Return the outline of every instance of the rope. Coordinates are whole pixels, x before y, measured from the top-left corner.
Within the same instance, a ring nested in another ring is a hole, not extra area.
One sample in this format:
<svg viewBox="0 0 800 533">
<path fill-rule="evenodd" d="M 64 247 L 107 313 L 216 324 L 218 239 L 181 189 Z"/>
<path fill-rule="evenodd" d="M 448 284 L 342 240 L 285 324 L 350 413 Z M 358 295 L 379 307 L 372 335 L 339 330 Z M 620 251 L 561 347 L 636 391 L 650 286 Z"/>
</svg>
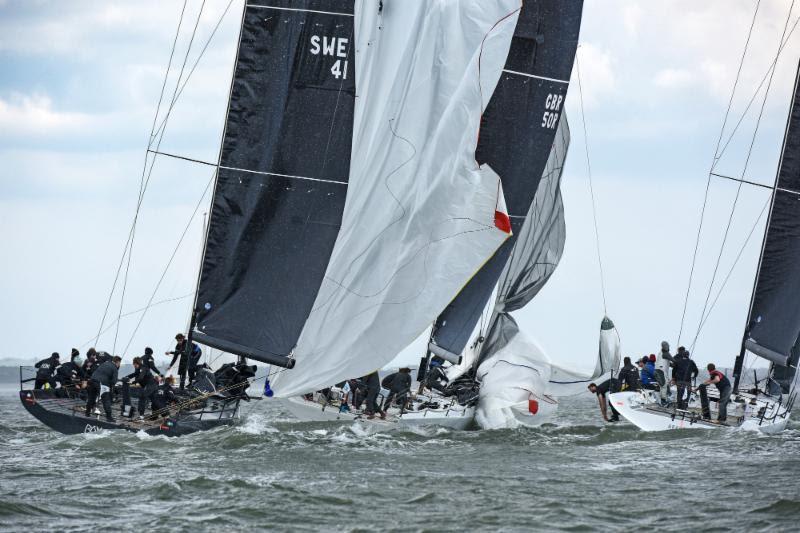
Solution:
<svg viewBox="0 0 800 533">
<path fill-rule="evenodd" d="M 584 105 L 581 76 L 580 71 L 579 54 L 576 54 L 576 67 L 579 89 L 581 116 L 585 143 L 584 143 L 587 167 L 589 186 L 592 204 L 592 210 L 597 256 L 600 274 L 601 290 L 604 312 L 607 316 L 607 303 L 605 287 L 604 272 L 601 256 L 601 250 L 595 196 L 594 192 L 589 152 L 589 144 L 584 109 Z"/>
<path fill-rule="evenodd" d="M 150 307 L 152 307 L 166 303 L 182 300 L 194 295 L 194 292 L 191 292 L 182 296 L 161 300 L 152 304 Z M 139 313 L 148 309 L 148 307 L 143 307 L 134 311 L 130 311 L 120 316 L 120 318 L 123 318 Z M 111 329 L 116 324 L 116 320 L 108 325 L 104 331 L 103 329 L 100 333 L 101 335 Z M 80 346 L 81 349 L 85 347 L 90 344 L 96 337 L 92 337 L 81 345 Z"/>
<path fill-rule="evenodd" d="M 738 184 L 736 194 L 733 202 L 712 276 L 701 313 L 701 319 L 705 315 L 721 261 L 727 241 L 738 201 L 743 185 L 742 180 Z M 742 170 L 741 179 L 744 180 L 747 171 L 757 135 L 760 125 L 776 69 L 772 69 L 756 122 L 755 126 L 748 149 L 744 166 Z M 792 0 L 780 40 L 782 44 L 787 31 L 795 0 Z M 692 341 L 692 346 L 694 346 L 700 333 L 701 324 L 699 324 L 698 329 Z M 781 47 L 780 45 L 776 57 L 780 54 Z"/>
<path fill-rule="evenodd" d="M 758 226 L 761 219 L 766 212 L 770 202 L 768 198 L 755 222 L 751 228 L 749 233 L 738 253 L 720 288 L 719 289 L 712 303 L 704 317 L 702 317 L 695 340 L 689 349 L 691 353 L 694 349 L 695 343 L 702 329 L 713 310 L 740 259 L 756 229 Z"/>
<path fill-rule="evenodd" d="M 128 251 L 128 258 L 124 276 L 120 302 L 119 315 L 121 315 L 123 307 L 127 286 L 135 239 L 135 232 L 142 202 L 148 185 L 150 181 L 156 160 L 156 155 L 152 158 L 149 170 L 147 169 L 148 151 L 145 151 L 145 163 L 142 178 L 143 182 L 140 186 L 140 192 L 131 231 L 130 245 Z M 202 1 L 190 38 L 173 94 L 170 105 L 165 116 L 168 118 L 173 110 L 177 97 L 177 93 L 192 47 L 198 26 L 200 22 L 205 4 L 205 0 Z M 165 135 L 166 129 L 164 127 L 159 135 L 156 151 L 159 149 Z M 113 344 L 112 352 L 116 352 L 116 344 L 119 331 L 118 327 L 120 322 L 118 320 Z M 147 150 L 151 148 L 153 140 L 152 135 Z"/>
<path fill-rule="evenodd" d="M 184 0 L 184 2 L 170 53 L 167 69 L 165 74 L 159 99 L 151 128 L 150 137 L 152 141 L 153 129 L 159 113 L 164 91 L 168 78 L 177 42 L 180 32 L 187 3 L 187 0 Z M 126 243 L 117 270 L 101 321 L 95 341 L 95 346 L 103 330 L 104 324 L 122 267 L 131 238 L 130 232 Z M 147 160 L 148 154 L 145 154 L 145 166 Z M 142 185 L 140 181 L 140 196 Z"/>
<path fill-rule="evenodd" d="M 702 229 L 704 223 L 710 188 L 712 174 L 718 158 L 720 146 L 731 110 L 743 67 L 760 5 L 760 0 L 758 0 L 751 22 L 734 83 L 729 100 L 715 150 L 710 170 L 708 176 L 697 234 L 689 276 L 679 331 L 677 338 L 679 346 L 685 322 L 686 313 L 695 269 Z"/>
<path fill-rule="evenodd" d="M 145 309 L 142 313 L 136 326 L 122 354 L 127 352 L 140 326 L 156 295 L 158 290 L 168 271 L 200 207 L 214 180 L 213 174 L 207 184 L 201 196 L 197 202 L 193 211 L 165 267 L 164 268 Z"/>
<path fill-rule="evenodd" d="M 140 190 L 134 219 L 116 273 L 97 335 L 94 341 L 94 345 L 98 343 L 100 335 L 109 329 L 103 329 L 112 298 L 115 291 L 126 255 L 131 247 L 137 218 L 155 161 L 155 156 L 158 151 L 169 118 L 174 107 L 228 12 L 234 0 L 230 0 L 205 43 L 188 73 L 181 84 L 182 75 L 191 49 L 191 43 L 187 50 L 178 80 L 166 113 L 158 127 L 151 131 L 145 158 L 144 169 L 146 169 L 150 153 L 154 154 L 150 169 L 147 173 L 147 178 L 140 182 Z M 160 111 L 164 88 L 171 68 L 175 45 L 182 25 L 184 11 L 182 9 L 181 15 L 171 53 L 168 67 L 154 118 L 154 126 Z M 192 42 L 202 13 L 202 5 L 192 36 Z M 155 151 L 151 150 L 155 137 L 159 138 L 158 145 Z M 115 335 L 115 344 L 118 331 Z M 143 179 L 145 171 L 143 169 Z"/>
</svg>

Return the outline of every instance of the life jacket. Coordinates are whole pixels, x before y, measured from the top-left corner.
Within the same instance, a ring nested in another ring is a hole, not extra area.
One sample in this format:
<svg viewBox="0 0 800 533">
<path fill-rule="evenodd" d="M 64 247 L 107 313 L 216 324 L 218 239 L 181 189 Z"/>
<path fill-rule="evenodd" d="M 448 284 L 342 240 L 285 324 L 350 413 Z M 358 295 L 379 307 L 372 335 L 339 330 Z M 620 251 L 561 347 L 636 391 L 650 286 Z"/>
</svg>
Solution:
<svg viewBox="0 0 800 533">
<path fill-rule="evenodd" d="M 717 370 L 710 371 L 710 378 L 719 377 L 719 381 L 715 384 L 720 392 L 727 388 L 731 386 L 730 382 L 725 375 L 721 372 Z"/>
</svg>

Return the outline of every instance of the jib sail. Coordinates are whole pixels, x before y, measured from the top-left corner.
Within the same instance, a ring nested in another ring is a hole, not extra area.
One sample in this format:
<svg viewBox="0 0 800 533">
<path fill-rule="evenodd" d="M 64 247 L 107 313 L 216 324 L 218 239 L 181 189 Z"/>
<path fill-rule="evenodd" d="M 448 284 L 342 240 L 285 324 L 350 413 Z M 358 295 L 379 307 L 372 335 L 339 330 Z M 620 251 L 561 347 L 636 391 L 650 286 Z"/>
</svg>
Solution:
<svg viewBox="0 0 800 533">
<path fill-rule="evenodd" d="M 320 287 L 340 227 L 349 177 L 355 91 L 354 30 L 354 0 L 248 0 L 245 5 L 239 44 L 195 308 L 194 339 L 204 344 L 268 363 L 287 366 Z"/>
<path fill-rule="evenodd" d="M 579 36 L 583 1 L 526 0 L 521 11 L 503 73 L 483 117 L 476 157 L 479 163 L 491 166 L 501 178 L 513 234 L 436 319 L 431 346 L 434 351 L 444 350 L 453 354 L 461 354 L 504 268 L 533 201 L 547 162 L 563 110 Z"/>
<path fill-rule="evenodd" d="M 781 160 L 777 177 L 756 280 L 745 345 L 748 350 L 778 366 L 796 365 L 798 355 L 794 349 L 800 335 L 800 247 L 800 109 L 797 77 L 795 84 L 791 110 L 786 129 Z"/>
</svg>

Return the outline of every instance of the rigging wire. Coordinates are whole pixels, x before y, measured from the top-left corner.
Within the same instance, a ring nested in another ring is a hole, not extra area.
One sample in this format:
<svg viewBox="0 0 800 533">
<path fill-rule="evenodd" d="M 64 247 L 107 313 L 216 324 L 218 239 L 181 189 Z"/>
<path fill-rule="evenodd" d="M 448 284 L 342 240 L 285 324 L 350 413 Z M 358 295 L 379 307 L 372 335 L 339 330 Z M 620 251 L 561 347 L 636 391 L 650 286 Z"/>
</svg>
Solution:
<svg viewBox="0 0 800 533">
<path fill-rule="evenodd" d="M 575 60 L 579 89 L 581 114 L 584 137 L 584 143 L 590 192 L 592 204 L 592 210 L 596 247 L 600 276 L 602 300 L 603 300 L 604 313 L 607 315 L 607 303 L 605 287 L 604 270 L 602 265 L 600 239 L 599 234 L 595 196 L 594 192 L 589 152 L 589 144 L 584 109 L 584 104 L 580 69 L 579 54 L 576 54 Z"/>
<path fill-rule="evenodd" d="M 234 0 L 230 0 L 203 46 L 182 84 L 179 76 L 178 83 L 179 89 L 174 93 L 166 113 L 158 127 L 155 131 L 151 131 L 145 158 L 144 168 L 147 168 L 148 158 L 152 152 L 154 160 L 158 152 L 150 149 L 155 138 L 163 139 L 165 129 L 172 110 L 177 102 L 195 70 L 232 5 Z M 115 275 L 98 332 L 95 338 L 95 345 L 99 340 L 100 335 L 108 331 L 103 329 L 112 298 L 117 286 L 125 259 L 131 244 L 132 237 L 135 230 L 135 219 L 134 219 Z M 137 217 L 143 199 L 144 193 L 149 182 L 149 176 L 152 172 L 152 164 L 147 179 L 140 186 L 139 197 L 136 208 Z M 159 101 L 154 118 L 154 125 L 160 113 L 160 107 L 164 95 L 161 95 Z M 174 44 L 165 78 L 164 86 L 169 75 L 175 43 Z M 183 10 L 182 12 L 175 38 L 176 43 L 179 35 L 183 19 Z M 188 50 L 184 62 L 184 68 L 189 54 Z"/>
<path fill-rule="evenodd" d="M 683 331 L 688 303 L 692 285 L 698 252 L 702 229 L 704 223 L 710 188 L 712 173 L 716 164 L 720 146 L 731 110 L 750 42 L 760 5 L 761 0 L 758 0 L 751 22 L 734 83 L 729 100 L 715 150 L 707 180 L 696 239 L 684 303 L 679 331 L 677 338 L 677 344 L 680 345 L 680 341 Z"/>
<path fill-rule="evenodd" d="M 123 354 L 127 352 L 138 330 L 142 323 L 144 318 L 154 299 L 161 284 L 165 278 L 168 271 L 182 243 L 190 228 L 192 223 L 204 200 L 214 180 L 214 176 L 212 173 L 212 176 L 208 181 L 204 190 L 201 196 L 197 202 L 191 215 L 166 265 L 163 270 L 160 278 L 155 287 L 144 312 L 140 315 L 139 320 L 129 340 L 124 349 Z"/>
<path fill-rule="evenodd" d="M 163 304 L 183 300 L 195 294 L 192 292 L 184 295 L 161 300 L 153 303 L 150 307 L 154 307 Z M 140 313 L 148 309 L 146 306 L 138 309 L 124 313 L 120 318 L 123 318 Z M 79 346 L 82 349 L 89 345 L 96 338 L 94 336 Z M 115 324 L 116 320 L 108 325 L 101 333 L 101 335 L 110 330 Z"/>
<path fill-rule="evenodd" d="M 742 255 L 766 211 L 770 203 L 768 198 L 755 222 L 751 228 L 732 265 L 721 285 L 711 305 L 699 325 L 697 335 L 699 335 L 717 303 Z M 695 344 L 694 341 L 690 348 L 690 352 L 693 352 Z"/>
<path fill-rule="evenodd" d="M 148 152 L 146 151 L 145 160 L 140 191 L 131 231 L 130 244 L 128 250 L 128 258 L 123 281 L 120 302 L 119 313 L 121 316 L 125 297 L 134 247 L 136 229 L 141 206 L 147 187 L 151 179 L 157 156 L 153 156 L 149 170 L 147 168 L 147 156 Z M 206 0 L 203 0 L 198 13 L 181 67 L 171 101 L 170 105 L 167 111 L 167 117 L 170 115 L 177 99 L 177 93 L 192 47 L 203 12 Z M 118 320 L 113 343 L 112 352 L 116 352 L 116 343 L 118 338 L 119 328 L 119 322 Z M 166 127 L 161 132 L 155 149 L 158 150 L 166 132 Z M 148 150 L 151 148 L 153 139 L 151 138 Z"/>
<path fill-rule="evenodd" d="M 702 310 L 700 314 L 701 318 L 705 315 L 721 261 L 727 241 L 738 202 L 743 185 L 742 180 L 738 184 L 736 194 L 734 199 L 726 226 L 722 241 Z M 744 180 L 748 168 L 760 125 L 775 73 L 777 69 L 773 68 L 769 78 L 749 146 L 740 179 Z M 791 17 L 795 0 L 792 0 L 780 40 L 782 44 L 787 31 Z M 701 325 L 699 324 L 698 329 L 690 345 L 694 346 L 700 333 Z M 781 46 L 779 47 L 776 57 L 780 54 Z"/>
<path fill-rule="evenodd" d="M 778 59 L 798 26 L 800 22 L 800 15 L 795 20 L 790 30 L 783 40 L 775 57 L 768 68 L 741 115 L 737 123 L 719 153 L 717 159 L 719 160 L 725 152 L 746 116 L 764 84 L 768 79 L 771 73 L 776 67 Z M 717 167 L 715 162 L 714 167 Z"/>
<path fill-rule="evenodd" d="M 151 128 L 150 137 L 152 141 L 153 131 L 160 109 L 164 92 L 171 68 L 173 58 L 181 28 L 187 3 L 188 0 L 184 0 L 184 2 L 170 53 L 167 69 L 164 76 L 161 92 Z M 97 334 L 95 338 L 96 345 L 103 331 L 103 327 L 118 280 L 131 238 L 131 234 L 129 233 L 115 276 L 107 301 L 106 305 Z M 149 156 L 147 152 L 145 155 L 145 167 Z M 139 194 L 141 195 L 141 181 Z"/>
</svg>

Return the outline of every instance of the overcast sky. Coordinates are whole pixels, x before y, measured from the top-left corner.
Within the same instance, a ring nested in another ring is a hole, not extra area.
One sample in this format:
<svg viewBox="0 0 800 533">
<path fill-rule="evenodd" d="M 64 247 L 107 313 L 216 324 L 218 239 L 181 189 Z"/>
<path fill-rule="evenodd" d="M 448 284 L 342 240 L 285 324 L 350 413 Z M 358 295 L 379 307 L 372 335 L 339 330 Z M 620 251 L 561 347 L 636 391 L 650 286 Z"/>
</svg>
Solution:
<svg viewBox="0 0 800 533">
<path fill-rule="evenodd" d="M 180 1 L 0 1 L 0 295 L 0 357 L 33 360 L 51 352 L 93 345 L 136 205 L 144 154 L 181 8 Z M 656 351 L 661 340 L 677 341 L 703 192 L 756 2 L 749 0 L 661 0 L 586 0 L 579 53 L 609 314 L 619 328 L 625 354 L 636 356 Z M 124 317 L 117 335 L 114 326 L 102 336 L 97 347 L 133 356 L 150 344 L 158 353 L 170 348 L 174 334 L 186 327 L 199 258 L 210 168 L 162 158 L 155 166 L 140 213 L 123 314 L 145 306 L 197 203 L 202 205 L 153 301 L 176 299 L 153 307 L 133 337 L 140 315 Z M 568 235 L 564 258 L 549 285 L 518 317 L 525 332 L 542 344 L 553 359 L 585 369 L 592 366 L 603 311 L 576 76 L 574 71 L 567 106 L 573 135 L 563 183 Z M 161 149 L 208 161 L 217 159 L 242 4 L 235 0 L 173 109 Z M 741 339 L 762 234 L 758 227 L 702 331 L 694 353 L 699 362 L 730 363 Z M 792 34 L 778 63 L 745 177 L 768 185 L 774 178 L 798 58 L 800 30 Z M 715 177 L 681 343 L 692 345 L 737 185 Z M 775 57 L 791 1 L 762 1 L 727 129 L 731 131 Z M 719 288 L 767 199 L 764 189 L 744 186 L 717 274 Z M 763 88 L 717 167 L 717 172 L 741 177 L 763 97 Z M 207 0 L 184 72 L 184 80 L 229 2 Z M 189 0 L 174 62 L 180 68 L 201 3 Z M 417 361 L 422 347 L 414 344 L 399 360 Z M 113 299 L 106 326 L 120 314 L 119 298 Z M 166 102 L 170 101 L 177 73 L 167 83 Z M 799 5 L 790 18 L 790 30 L 800 13 Z"/>
</svg>

